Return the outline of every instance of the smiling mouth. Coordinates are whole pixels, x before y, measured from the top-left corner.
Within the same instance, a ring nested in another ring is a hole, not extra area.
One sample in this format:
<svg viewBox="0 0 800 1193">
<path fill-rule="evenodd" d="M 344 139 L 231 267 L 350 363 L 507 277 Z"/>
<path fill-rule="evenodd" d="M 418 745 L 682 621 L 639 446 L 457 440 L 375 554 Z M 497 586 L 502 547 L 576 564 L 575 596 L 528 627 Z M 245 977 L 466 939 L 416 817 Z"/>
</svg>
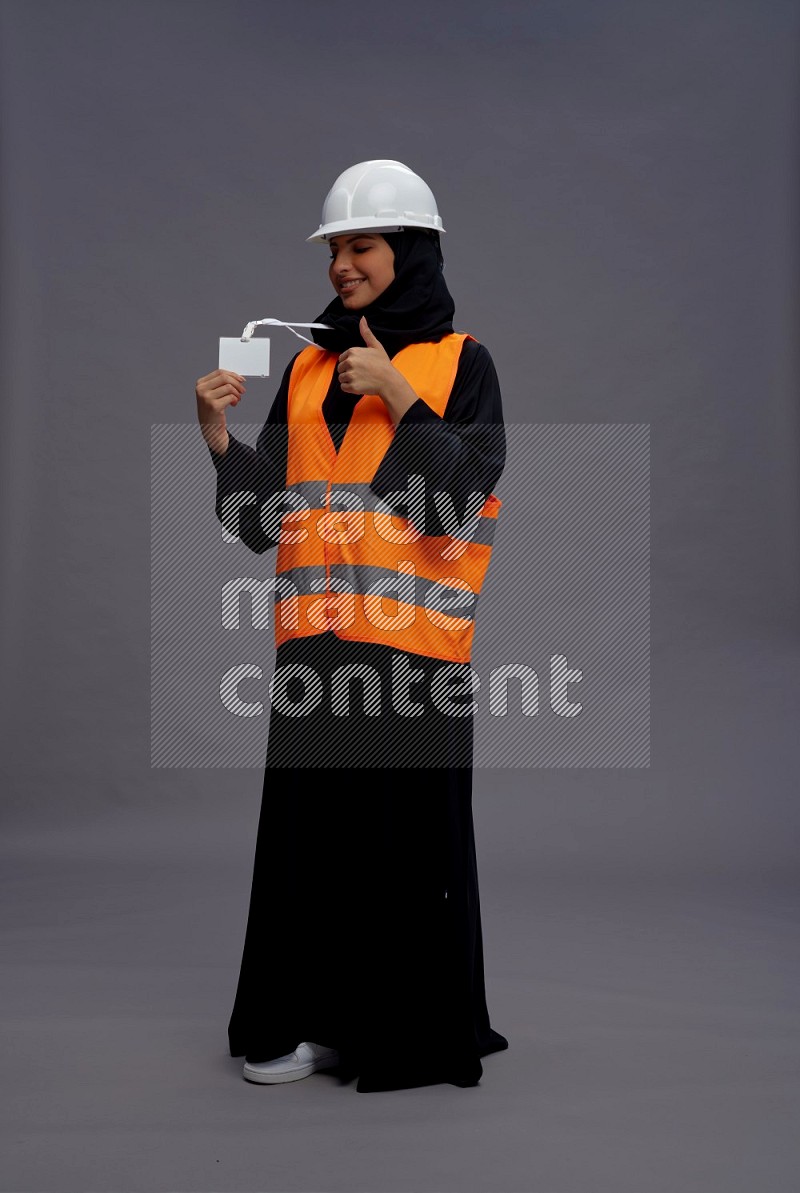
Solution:
<svg viewBox="0 0 800 1193">
<path fill-rule="evenodd" d="M 339 284 L 339 291 L 344 294 L 351 293 L 365 279 L 351 279 L 353 280 L 348 280 Z"/>
</svg>

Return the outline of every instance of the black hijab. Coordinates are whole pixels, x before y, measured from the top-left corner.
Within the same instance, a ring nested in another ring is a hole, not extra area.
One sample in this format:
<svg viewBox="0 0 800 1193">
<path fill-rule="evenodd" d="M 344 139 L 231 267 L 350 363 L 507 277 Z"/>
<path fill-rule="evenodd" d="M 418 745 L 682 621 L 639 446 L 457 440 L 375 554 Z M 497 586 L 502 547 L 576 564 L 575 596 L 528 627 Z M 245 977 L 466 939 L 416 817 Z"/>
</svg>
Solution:
<svg viewBox="0 0 800 1193">
<path fill-rule="evenodd" d="M 372 304 L 355 311 L 347 310 L 338 294 L 314 322 L 329 324 L 332 330 L 312 329 L 313 339 L 323 348 L 340 353 L 351 347 L 365 347 L 359 328 L 360 319 L 364 315 L 371 329 L 391 357 L 408 344 L 427 341 L 437 342 L 453 331 L 454 304 L 443 275 L 443 262 L 438 233 L 409 227 L 400 232 L 381 234 L 394 252 L 394 279 Z"/>
</svg>

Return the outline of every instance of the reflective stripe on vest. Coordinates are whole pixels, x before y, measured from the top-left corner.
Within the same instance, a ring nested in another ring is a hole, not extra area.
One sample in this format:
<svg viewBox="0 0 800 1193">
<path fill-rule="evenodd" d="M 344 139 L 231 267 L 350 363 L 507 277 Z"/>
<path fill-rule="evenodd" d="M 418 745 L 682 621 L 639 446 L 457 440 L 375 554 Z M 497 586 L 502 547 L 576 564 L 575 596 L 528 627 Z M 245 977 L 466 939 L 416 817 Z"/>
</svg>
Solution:
<svg viewBox="0 0 800 1193">
<path fill-rule="evenodd" d="M 287 491 L 293 495 L 281 522 L 282 540 L 278 546 L 275 586 L 275 644 L 332 629 L 340 638 L 391 645 L 405 651 L 456 662 L 470 660 L 477 600 L 490 559 L 495 525 L 501 502 L 495 495 L 481 496 L 450 535 L 421 535 L 411 521 L 388 507 L 369 486 L 392 440 L 395 426 L 380 396 L 366 394 L 357 401 L 337 455 L 322 410 L 339 355 L 310 347 L 299 354 L 291 373 L 288 398 L 288 432 Z M 465 334 L 453 333 L 437 343 L 410 344 L 394 356 L 392 363 L 426 404 L 442 417 L 452 391 Z"/>
</svg>

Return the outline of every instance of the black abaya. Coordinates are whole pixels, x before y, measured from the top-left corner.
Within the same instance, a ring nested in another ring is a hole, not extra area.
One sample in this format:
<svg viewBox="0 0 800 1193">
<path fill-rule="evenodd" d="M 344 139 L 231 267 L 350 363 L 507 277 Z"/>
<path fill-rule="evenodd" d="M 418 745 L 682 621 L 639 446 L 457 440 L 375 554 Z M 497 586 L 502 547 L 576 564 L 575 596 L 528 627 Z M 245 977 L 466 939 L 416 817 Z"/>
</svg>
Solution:
<svg viewBox="0 0 800 1193">
<path fill-rule="evenodd" d="M 258 1063 L 289 1053 L 304 1039 L 339 1050 L 343 1075 L 356 1076 L 359 1093 L 441 1082 L 474 1086 L 482 1075 L 482 1056 L 507 1047 L 507 1040 L 491 1028 L 486 1004 L 480 910 L 472 811 L 472 718 L 443 715 L 430 699 L 430 678 L 443 662 L 375 643 L 345 641 L 329 631 L 284 642 L 277 651 L 276 672 L 293 663 L 314 669 L 327 695 L 309 715 L 291 717 L 273 704 L 246 935 L 237 992 L 228 1030 L 230 1053 Z M 371 485 L 381 497 L 405 488 L 409 470 L 422 471 L 437 490 L 448 488 L 458 511 L 475 488 L 490 493 L 503 468 L 504 446 L 499 390 L 490 356 L 480 344 L 466 340 L 445 417 L 440 418 L 420 399 L 405 413 Z M 225 458 L 210 452 L 218 470 L 217 515 L 227 494 L 247 489 L 263 500 L 286 485 L 286 405 L 290 364 L 255 450 L 231 438 Z M 329 697 L 331 673 L 346 663 L 367 664 L 381 678 L 381 715 L 366 715 L 359 682 L 352 682 L 349 716 L 334 716 Z M 408 694 L 425 708 L 421 716 L 406 717 L 396 712 L 388 692 L 399 657 L 418 675 Z M 342 393 L 334 378 L 322 409 L 338 451 L 357 397 Z M 238 529 L 245 544 L 259 553 L 273 545 L 256 518 L 243 517 Z M 286 692 L 292 701 L 302 698 L 302 681 L 290 680 Z"/>
</svg>

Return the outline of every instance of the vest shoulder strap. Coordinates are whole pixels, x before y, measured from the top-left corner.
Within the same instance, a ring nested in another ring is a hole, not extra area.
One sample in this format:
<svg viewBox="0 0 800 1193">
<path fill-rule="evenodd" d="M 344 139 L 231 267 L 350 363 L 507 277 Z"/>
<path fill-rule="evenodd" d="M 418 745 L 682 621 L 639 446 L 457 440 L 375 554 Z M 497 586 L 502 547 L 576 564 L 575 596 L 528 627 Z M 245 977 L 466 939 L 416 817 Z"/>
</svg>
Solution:
<svg viewBox="0 0 800 1193">
<path fill-rule="evenodd" d="M 288 395 L 288 411 L 290 417 L 294 395 L 302 385 L 309 377 L 313 378 L 318 382 L 324 378 L 326 391 L 332 377 L 338 355 L 334 352 L 325 351 L 310 345 L 300 352 L 294 362 L 290 376 Z"/>
<path fill-rule="evenodd" d="M 391 362 L 404 375 L 418 395 L 439 415 L 443 417 L 454 384 L 464 340 L 475 338 L 465 333 L 452 332 L 437 342 L 422 342 L 409 345 L 397 353 Z"/>
</svg>

